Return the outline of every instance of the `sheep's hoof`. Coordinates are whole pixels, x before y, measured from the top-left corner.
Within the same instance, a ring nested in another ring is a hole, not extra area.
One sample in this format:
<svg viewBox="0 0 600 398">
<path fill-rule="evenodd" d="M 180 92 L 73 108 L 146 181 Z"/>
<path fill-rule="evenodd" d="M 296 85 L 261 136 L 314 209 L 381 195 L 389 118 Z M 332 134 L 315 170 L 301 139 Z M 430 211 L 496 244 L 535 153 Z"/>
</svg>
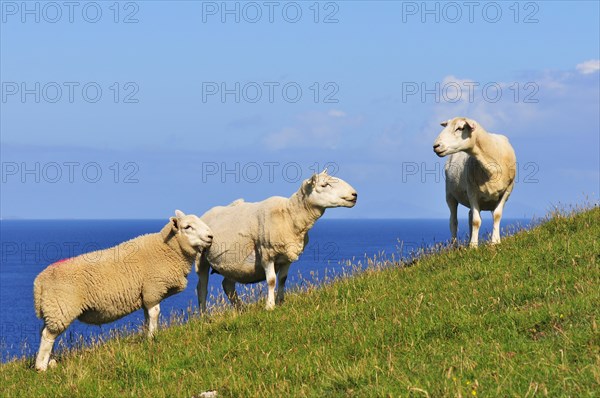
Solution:
<svg viewBox="0 0 600 398">
<path fill-rule="evenodd" d="M 471 242 L 469 245 L 469 247 L 473 248 L 477 248 L 478 247 L 478 243 L 476 241 L 475 243 Z"/>
<path fill-rule="evenodd" d="M 267 311 L 271 311 L 275 309 L 275 304 L 273 303 L 267 303 L 266 308 Z"/>
<path fill-rule="evenodd" d="M 50 359 L 49 364 L 48 362 L 48 367 L 52 369 L 57 367 L 58 364 L 57 363 L 56 359 Z"/>
</svg>

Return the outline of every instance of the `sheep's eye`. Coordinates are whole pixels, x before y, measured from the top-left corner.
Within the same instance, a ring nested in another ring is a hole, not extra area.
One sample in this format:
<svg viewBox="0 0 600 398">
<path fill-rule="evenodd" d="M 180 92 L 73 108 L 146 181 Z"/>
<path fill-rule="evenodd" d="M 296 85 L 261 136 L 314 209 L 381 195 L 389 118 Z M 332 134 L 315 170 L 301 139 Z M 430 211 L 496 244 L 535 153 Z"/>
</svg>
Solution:
<svg viewBox="0 0 600 398">
<path fill-rule="evenodd" d="M 190 225 L 188 225 L 183 228 L 186 229 L 186 230 L 192 228 L 192 226 Z"/>
<path fill-rule="evenodd" d="M 456 128 L 457 131 L 461 131 L 465 128 L 464 127 L 460 127 L 460 126 Z"/>
</svg>

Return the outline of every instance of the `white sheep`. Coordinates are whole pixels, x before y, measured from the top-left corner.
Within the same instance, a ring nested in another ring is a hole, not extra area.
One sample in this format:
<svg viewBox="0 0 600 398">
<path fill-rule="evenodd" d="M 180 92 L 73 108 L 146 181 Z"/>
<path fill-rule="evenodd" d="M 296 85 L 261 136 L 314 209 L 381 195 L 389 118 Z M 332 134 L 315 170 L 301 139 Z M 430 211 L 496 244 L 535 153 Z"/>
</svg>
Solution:
<svg viewBox="0 0 600 398">
<path fill-rule="evenodd" d="M 194 215 L 186 215 L 178 210 L 166 226 L 158 233 L 143 235 L 111 248 L 84 254 L 52 264 L 40 273 L 34 281 L 34 303 L 37 316 L 45 321 L 35 365 L 38 371 L 46 371 L 55 339 L 76 319 L 89 324 L 104 324 L 118 319 L 143 307 L 149 336 L 152 336 L 157 327 L 161 300 L 184 290 L 187 284 L 187 278 L 197 253 L 210 246 L 212 239 L 212 233 L 206 224 Z"/>
<path fill-rule="evenodd" d="M 436 154 L 441 157 L 450 155 L 445 165 L 446 185 L 446 201 L 450 211 L 450 228 L 453 242 L 457 239 L 457 208 L 459 203 L 469 208 L 470 241 L 470 245 L 476 247 L 481 223 L 480 210 L 493 211 L 493 222 L 492 244 L 500 243 L 500 223 L 504 206 L 514 187 L 516 171 L 516 158 L 514 150 L 506 136 L 488 133 L 476 121 L 462 117 L 458 117 L 441 123 L 444 128 L 435 141 L 433 147 Z"/>
<path fill-rule="evenodd" d="M 299 190 L 289 198 L 275 196 L 260 202 L 248 203 L 240 199 L 227 206 L 216 206 L 200 217 L 214 231 L 214 241 L 212 247 L 198 256 L 196 267 L 199 277 L 197 291 L 200 310 L 204 312 L 206 308 L 207 287 L 210 268 L 224 277 L 222 285 L 229 300 L 236 308 L 242 306 L 235 289 L 236 282 L 247 284 L 266 280 L 268 287 L 266 309 L 271 310 L 284 299 L 284 290 L 290 264 L 298 259 L 308 242 L 308 232 L 314 224 L 324 213 L 326 208 L 341 207 L 352 207 L 356 204 L 357 196 L 356 190 L 343 180 L 330 176 L 324 171 L 304 181 Z M 278 285 L 275 299 L 275 291 L 276 280 Z"/>
</svg>

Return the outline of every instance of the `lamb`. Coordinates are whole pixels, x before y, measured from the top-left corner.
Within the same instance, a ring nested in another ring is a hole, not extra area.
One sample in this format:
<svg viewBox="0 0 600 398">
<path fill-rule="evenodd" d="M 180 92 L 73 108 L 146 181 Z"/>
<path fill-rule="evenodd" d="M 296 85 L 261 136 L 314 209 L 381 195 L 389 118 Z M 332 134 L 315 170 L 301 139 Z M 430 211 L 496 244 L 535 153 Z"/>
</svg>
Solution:
<svg viewBox="0 0 600 398">
<path fill-rule="evenodd" d="M 480 211 L 485 210 L 493 212 L 493 230 L 491 244 L 500 243 L 500 223 L 504 207 L 514 187 L 516 171 L 516 155 L 507 137 L 501 135 L 488 133 L 476 121 L 462 117 L 458 117 L 441 123 L 444 128 L 435 141 L 433 147 L 434 152 L 440 157 L 450 155 L 445 165 L 446 185 L 446 201 L 450 211 L 450 228 L 453 242 L 456 242 L 457 230 L 457 208 L 459 203 L 469 208 L 470 242 L 470 246 L 474 247 L 478 246 L 478 238 L 481 222 Z"/>
<path fill-rule="evenodd" d="M 196 215 L 186 215 L 177 209 L 173 218 L 157 233 L 143 235 L 111 248 L 85 254 L 52 264 L 40 273 L 34 281 L 34 303 L 37 316 L 44 321 L 40 345 L 35 364 L 37 371 L 47 370 L 54 341 L 75 319 L 92 324 L 104 324 L 118 319 L 143 307 L 147 326 L 148 337 L 152 337 L 157 328 L 161 300 L 184 290 L 187 284 L 187 278 L 197 253 L 210 246 L 212 242 L 212 232 Z"/>
<path fill-rule="evenodd" d="M 197 291 L 200 311 L 205 312 L 207 289 L 210 268 L 224 277 L 222 285 L 228 299 L 237 308 L 241 308 L 241 302 L 235 290 L 235 283 L 248 284 L 266 280 L 268 287 L 266 310 L 272 310 L 276 304 L 283 303 L 285 285 L 290 265 L 298 259 L 308 242 L 308 232 L 324 213 L 326 208 L 356 206 L 357 194 L 354 188 L 341 179 L 332 177 L 325 170 L 302 182 L 299 190 L 288 198 L 274 196 L 260 202 L 249 203 L 239 199 L 227 206 L 216 206 L 200 217 L 214 232 L 215 239 L 211 248 L 199 255 L 196 264 L 196 270 L 199 276 Z M 277 281 L 278 286 L 275 299 L 275 286 Z"/>
</svg>

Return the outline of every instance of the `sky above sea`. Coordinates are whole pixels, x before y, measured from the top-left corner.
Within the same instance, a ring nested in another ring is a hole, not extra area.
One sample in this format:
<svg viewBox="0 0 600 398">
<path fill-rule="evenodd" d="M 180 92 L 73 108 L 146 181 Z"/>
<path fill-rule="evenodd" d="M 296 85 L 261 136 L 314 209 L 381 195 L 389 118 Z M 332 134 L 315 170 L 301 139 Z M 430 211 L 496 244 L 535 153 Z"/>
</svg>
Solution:
<svg viewBox="0 0 600 398">
<path fill-rule="evenodd" d="M 0 214 L 1 218 L 166 219 L 177 209 L 198 214 L 240 198 L 254 202 L 273 195 L 290 196 L 306 177 L 325 168 L 354 186 L 359 193 L 356 208 L 328 210 L 326 218 L 444 218 L 449 214 L 444 199 L 444 161 L 432 152 L 432 142 L 442 129 L 439 123 L 458 115 L 476 119 L 486 130 L 508 136 L 518 156 L 517 183 L 504 211 L 506 217 L 528 218 L 544 215 L 551 207 L 565 203 L 598 202 L 600 187 L 600 33 L 598 1 L 507 2 L 390 2 L 386 1 L 274 2 L 139 1 L 129 2 L 2 2 L 0 31 L 0 151 L 2 164 Z"/>
</svg>

